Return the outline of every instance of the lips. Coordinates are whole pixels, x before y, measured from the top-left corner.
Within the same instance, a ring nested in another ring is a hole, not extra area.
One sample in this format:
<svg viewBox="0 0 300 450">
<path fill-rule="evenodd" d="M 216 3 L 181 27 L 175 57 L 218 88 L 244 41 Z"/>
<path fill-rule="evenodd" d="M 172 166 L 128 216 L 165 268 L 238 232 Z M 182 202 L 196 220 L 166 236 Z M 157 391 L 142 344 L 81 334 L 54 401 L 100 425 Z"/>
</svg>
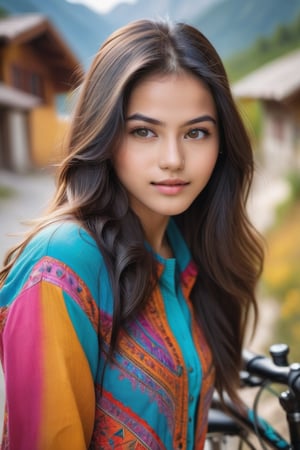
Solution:
<svg viewBox="0 0 300 450">
<path fill-rule="evenodd" d="M 155 182 L 150 183 L 154 185 L 169 186 L 183 186 L 188 184 L 189 183 L 185 181 L 180 179 L 166 179 L 168 180 L 164 180 L 156 182 Z"/>
<path fill-rule="evenodd" d="M 166 180 L 162 180 L 157 182 L 153 182 L 151 183 L 156 189 L 159 193 L 164 195 L 173 196 L 181 193 L 189 183 L 183 180 L 179 179 L 168 179 Z"/>
</svg>

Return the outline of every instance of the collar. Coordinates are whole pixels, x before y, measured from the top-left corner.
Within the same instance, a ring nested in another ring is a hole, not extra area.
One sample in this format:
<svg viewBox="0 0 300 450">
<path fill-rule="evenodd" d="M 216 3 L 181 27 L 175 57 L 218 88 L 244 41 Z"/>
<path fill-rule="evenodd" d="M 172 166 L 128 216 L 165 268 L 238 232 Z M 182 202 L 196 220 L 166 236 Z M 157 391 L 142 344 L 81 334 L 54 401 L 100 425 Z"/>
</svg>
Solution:
<svg viewBox="0 0 300 450">
<path fill-rule="evenodd" d="M 164 258 L 153 251 L 153 255 L 157 262 L 157 270 L 158 278 L 161 278 L 165 269 L 172 264 L 176 267 L 177 272 L 179 276 L 180 281 L 185 289 L 186 293 L 188 296 L 196 280 L 198 272 L 198 269 L 196 265 L 192 260 L 190 251 L 181 233 L 174 220 L 172 217 L 169 221 L 167 229 L 167 236 L 171 246 L 174 256 L 171 260 Z"/>
</svg>

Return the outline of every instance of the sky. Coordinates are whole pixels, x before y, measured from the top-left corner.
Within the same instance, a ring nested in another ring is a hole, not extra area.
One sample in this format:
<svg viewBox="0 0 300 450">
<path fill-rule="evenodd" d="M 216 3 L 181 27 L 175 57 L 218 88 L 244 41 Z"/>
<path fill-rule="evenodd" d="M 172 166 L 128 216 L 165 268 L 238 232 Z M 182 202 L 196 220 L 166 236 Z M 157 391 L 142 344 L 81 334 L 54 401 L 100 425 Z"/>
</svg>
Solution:
<svg viewBox="0 0 300 450">
<path fill-rule="evenodd" d="M 98 13 L 104 14 L 110 12 L 117 4 L 122 3 L 129 3 L 133 4 L 137 1 L 135 0 L 66 0 L 72 3 L 79 3 L 84 5 L 92 9 Z"/>
</svg>

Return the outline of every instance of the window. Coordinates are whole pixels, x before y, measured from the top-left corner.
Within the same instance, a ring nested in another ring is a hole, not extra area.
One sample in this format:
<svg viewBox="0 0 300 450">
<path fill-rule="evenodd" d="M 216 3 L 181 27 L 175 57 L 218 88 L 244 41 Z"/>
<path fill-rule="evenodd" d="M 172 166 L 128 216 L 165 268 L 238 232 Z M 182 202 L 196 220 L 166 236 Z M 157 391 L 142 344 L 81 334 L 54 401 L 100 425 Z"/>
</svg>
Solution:
<svg viewBox="0 0 300 450">
<path fill-rule="evenodd" d="M 30 73 L 28 74 L 29 82 L 29 88 L 31 93 L 39 97 L 43 97 L 43 92 L 42 79 L 40 75 L 36 73 Z"/>
<path fill-rule="evenodd" d="M 23 91 L 41 98 L 44 98 L 44 93 L 42 76 L 38 73 L 24 68 L 14 63 L 11 68 L 11 80 L 12 86 Z"/>
<path fill-rule="evenodd" d="M 11 68 L 11 78 L 12 86 L 18 89 L 19 89 L 23 90 L 22 71 L 17 65 L 13 64 Z"/>
</svg>

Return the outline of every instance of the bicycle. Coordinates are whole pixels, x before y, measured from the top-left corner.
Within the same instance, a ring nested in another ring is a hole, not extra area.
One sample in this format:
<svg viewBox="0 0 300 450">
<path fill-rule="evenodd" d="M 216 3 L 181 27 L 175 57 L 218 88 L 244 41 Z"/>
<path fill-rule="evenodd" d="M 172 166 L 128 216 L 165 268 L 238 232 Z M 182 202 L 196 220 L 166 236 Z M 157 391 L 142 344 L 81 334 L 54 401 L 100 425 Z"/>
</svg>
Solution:
<svg viewBox="0 0 300 450">
<path fill-rule="evenodd" d="M 262 450 L 270 449 L 295 450 L 300 450 L 300 363 L 289 364 L 288 359 L 289 347 L 285 344 L 275 344 L 270 347 L 270 357 L 254 353 L 245 349 L 243 353 L 243 369 L 240 373 L 241 387 L 259 388 L 253 403 L 253 408 L 247 408 L 247 413 L 243 414 L 229 399 L 225 397 L 226 412 L 217 395 L 214 396 L 209 415 L 208 433 L 205 450 L 240 449 L 249 448 L 253 450 L 258 450 L 251 441 L 251 437 L 255 436 Z M 267 421 L 258 416 L 258 404 L 263 392 L 275 383 L 285 388 L 279 392 L 271 391 L 278 397 L 280 406 L 285 414 L 288 430 L 289 442 Z M 231 446 L 234 439 L 235 447 Z"/>
</svg>

